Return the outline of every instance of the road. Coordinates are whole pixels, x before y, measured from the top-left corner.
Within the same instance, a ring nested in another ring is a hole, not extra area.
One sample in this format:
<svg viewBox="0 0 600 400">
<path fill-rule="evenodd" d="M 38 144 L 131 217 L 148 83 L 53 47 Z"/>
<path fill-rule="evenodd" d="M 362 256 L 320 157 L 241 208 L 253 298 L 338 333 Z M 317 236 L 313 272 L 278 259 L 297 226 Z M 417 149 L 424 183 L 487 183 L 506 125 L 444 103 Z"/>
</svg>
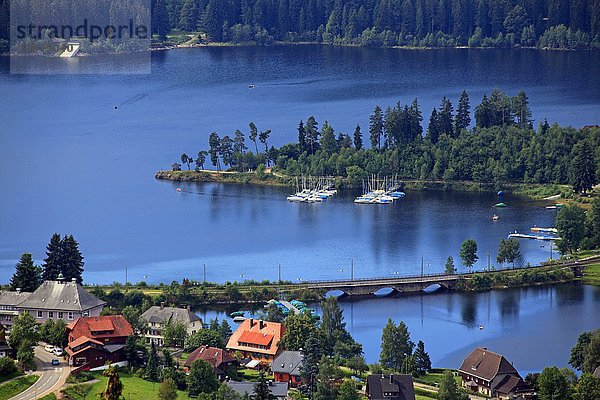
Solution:
<svg viewBox="0 0 600 400">
<path fill-rule="evenodd" d="M 60 358 L 61 366 L 55 366 L 51 365 L 51 360 L 57 357 L 51 353 L 45 351 L 42 346 L 35 346 L 35 361 L 37 366 L 37 370 L 34 374 L 38 375 L 39 379 L 33 385 L 23 392 L 11 398 L 10 400 L 34 400 L 56 391 L 64 384 L 70 372 L 70 369 L 66 362 Z"/>
</svg>

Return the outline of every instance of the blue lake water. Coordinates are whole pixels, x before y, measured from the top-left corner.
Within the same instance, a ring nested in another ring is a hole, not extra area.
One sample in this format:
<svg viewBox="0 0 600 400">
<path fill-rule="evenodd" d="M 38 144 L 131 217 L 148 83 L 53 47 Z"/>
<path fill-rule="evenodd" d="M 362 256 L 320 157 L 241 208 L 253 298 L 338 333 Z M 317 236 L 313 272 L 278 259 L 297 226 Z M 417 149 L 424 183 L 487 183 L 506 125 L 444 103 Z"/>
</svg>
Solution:
<svg viewBox="0 0 600 400">
<path fill-rule="evenodd" d="M 208 280 L 276 279 L 279 263 L 285 280 L 349 277 L 350 259 L 354 259 L 356 277 L 418 273 L 423 258 L 426 272 L 441 272 L 446 257 L 452 254 L 457 264 L 460 242 L 473 237 L 479 245 L 478 269 L 486 267 L 488 250 L 493 264 L 498 242 L 512 230 L 527 231 L 534 225 L 552 226 L 555 212 L 510 195 L 497 223 L 492 222 L 494 194 L 427 192 L 407 192 L 406 198 L 392 205 L 379 207 L 354 205 L 352 192 L 343 192 L 327 203 L 312 205 L 286 203 L 290 189 L 212 184 L 184 184 L 180 193 L 175 183 L 155 181 L 154 173 L 171 165 L 182 153 L 195 154 L 206 147 L 209 133 L 230 134 L 254 121 L 260 129 L 272 129 L 271 144 L 280 145 L 296 139 L 297 122 L 313 114 L 321 124 L 327 119 L 336 129 L 350 134 L 358 122 L 366 132 L 368 117 L 377 103 L 384 107 L 418 98 L 426 119 L 444 95 L 456 102 L 463 88 L 469 92 L 473 106 L 496 87 L 512 95 L 523 89 L 529 95 L 536 124 L 544 119 L 577 127 L 598 123 L 600 112 L 600 52 L 553 52 L 498 50 L 415 50 L 340 48 L 323 46 L 289 46 L 281 47 L 200 48 L 153 53 L 150 75 L 9 75 L 8 58 L 0 58 L 0 281 L 7 282 L 21 253 L 30 251 L 39 262 L 44 258 L 44 248 L 53 232 L 75 235 L 86 260 L 85 281 L 92 283 L 123 281 L 127 265 L 130 281 L 166 282 L 183 278 L 200 279 L 206 263 Z M 420 300 L 397 298 L 344 304 L 354 334 L 365 346 L 369 361 L 375 361 L 380 330 L 388 316 L 406 318 L 417 339 L 439 334 L 438 330 L 447 328 L 453 340 L 445 351 L 432 347 L 433 360 L 447 366 L 456 361 L 454 352 L 485 337 L 534 338 L 545 344 L 557 338 L 553 350 L 540 352 L 539 362 L 523 356 L 522 369 L 543 367 L 544 356 L 564 365 L 564 355 L 580 331 L 599 325 L 598 320 L 579 318 L 573 309 L 597 310 L 600 302 L 596 288 L 585 288 L 582 303 L 575 302 L 574 309 L 554 307 L 560 297 L 532 291 L 518 297 L 519 313 L 497 311 L 504 294 L 486 294 L 470 297 L 442 294 L 424 298 L 425 319 L 420 327 Z M 550 256 L 546 242 L 522 241 L 523 262 L 535 263 Z M 465 326 L 459 309 L 473 301 L 479 316 Z M 505 328 L 496 329 L 483 318 L 488 295 L 492 318 Z M 557 309 L 541 325 L 532 317 L 543 318 L 547 309 Z M 93 71 L 93 60 L 82 58 L 77 62 Z M 489 327 L 482 332 L 473 328 L 482 318 Z"/>
</svg>

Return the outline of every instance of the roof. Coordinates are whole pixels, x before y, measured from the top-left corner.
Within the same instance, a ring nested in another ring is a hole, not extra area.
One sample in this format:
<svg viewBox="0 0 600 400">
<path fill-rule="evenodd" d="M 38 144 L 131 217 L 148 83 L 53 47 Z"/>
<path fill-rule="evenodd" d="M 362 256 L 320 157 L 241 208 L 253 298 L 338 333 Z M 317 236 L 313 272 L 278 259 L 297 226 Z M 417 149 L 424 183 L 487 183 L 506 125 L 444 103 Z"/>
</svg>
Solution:
<svg viewBox="0 0 600 400">
<path fill-rule="evenodd" d="M 69 311 L 83 311 L 98 307 L 104 306 L 107 302 L 102 301 L 86 291 L 80 284 L 73 282 L 45 281 L 32 293 L 24 301 L 19 304 L 19 308 L 34 309 L 60 310 Z"/>
<path fill-rule="evenodd" d="M 175 323 L 179 322 L 187 325 L 192 322 L 198 321 L 202 320 L 194 313 L 190 310 L 185 308 L 168 307 L 156 306 L 152 306 L 141 315 L 141 318 L 149 322 L 162 323 Z"/>
<path fill-rule="evenodd" d="M 524 390 L 529 388 L 528 386 L 520 377 L 512 375 L 506 375 L 493 389 L 494 391 L 503 394 L 507 394 L 515 392 L 517 390 Z"/>
<path fill-rule="evenodd" d="M 272 371 L 276 373 L 285 373 L 290 375 L 299 376 L 301 375 L 301 370 L 303 359 L 302 353 L 299 351 L 292 351 L 286 350 L 281 353 L 272 363 Z"/>
<path fill-rule="evenodd" d="M 247 394 L 252 395 L 254 392 L 254 387 L 256 383 L 252 382 L 238 382 L 230 381 L 226 384 L 237 393 L 241 395 Z M 271 394 L 279 398 L 284 398 L 287 396 L 288 386 L 288 382 L 269 382 L 269 387 Z"/>
<path fill-rule="evenodd" d="M 18 305 L 28 298 L 32 294 L 31 292 L 13 291 L 0 290 L 0 306 L 5 306 L 14 307 Z"/>
<path fill-rule="evenodd" d="M 225 350 L 213 347 L 205 346 L 201 346 L 189 354 L 184 365 L 190 368 L 194 361 L 201 360 L 207 361 L 212 367 L 216 369 L 220 367 L 223 363 L 237 362 L 237 359 L 235 358 Z"/>
<path fill-rule="evenodd" d="M 593 374 L 596 378 L 600 379 L 600 366 L 598 366 L 593 373 Z"/>
<path fill-rule="evenodd" d="M 121 315 L 110 315 L 106 316 L 86 317 L 79 318 L 67 326 L 68 331 L 70 336 L 77 338 L 84 336 L 91 338 L 100 338 L 123 337 L 129 336 L 133 334 L 133 329 L 127 320 Z"/>
<path fill-rule="evenodd" d="M 88 342 L 91 342 L 102 346 L 102 342 L 98 341 L 99 340 L 92 339 L 86 336 L 81 336 L 76 339 L 68 344 L 68 346 L 72 349 L 73 349 L 82 345 Z"/>
<path fill-rule="evenodd" d="M 490 351 L 485 348 L 478 347 L 471 352 L 465 359 L 459 369 L 460 372 L 478 377 L 490 382 L 499 374 L 519 375 L 515 368 L 507 361 L 505 357 L 497 353 Z"/>
<path fill-rule="evenodd" d="M 370 400 L 376 400 L 390 399 L 390 396 L 384 396 L 384 393 L 398 393 L 394 398 L 402 400 L 415 400 L 414 387 L 412 377 L 411 375 L 406 375 L 394 374 L 390 375 L 380 374 L 375 375 L 369 375 L 367 378 L 367 394 Z"/>
<path fill-rule="evenodd" d="M 269 322 L 250 318 L 243 321 L 229 339 L 226 348 L 234 350 L 249 351 L 256 353 L 275 355 L 278 351 L 278 344 L 283 334 L 284 330 L 282 323 Z M 264 349 L 244 345 L 244 343 L 265 346 Z"/>
</svg>

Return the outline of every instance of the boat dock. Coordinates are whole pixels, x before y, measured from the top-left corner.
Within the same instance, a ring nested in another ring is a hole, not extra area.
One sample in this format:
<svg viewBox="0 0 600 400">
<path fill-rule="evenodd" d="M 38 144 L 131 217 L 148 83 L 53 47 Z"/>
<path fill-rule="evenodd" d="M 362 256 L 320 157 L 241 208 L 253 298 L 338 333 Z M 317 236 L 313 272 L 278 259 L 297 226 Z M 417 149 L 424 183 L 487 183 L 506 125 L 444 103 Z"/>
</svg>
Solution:
<svg viewBox="0 0 600 400">
<path fill-rule="evenodd" d="M 302 179 L 302 185 L 296 177 L 296 193 L 287 197 L 287 200 L 291 202 L 304 203 L 320 203 L 338 193 L 334 186 L 334 181 L 333 177 L 318 177 L 318 178 L 309 176 L 308 178 L 303 176 Z"/>
<path fill-rule="evenodd" d="M 382 179 L 374 175 L 366 181 L 366 185 L 363 180 L 363 194 L 355 199 L 353 203 L 362 204 L 389 204 L 400 198 L 404 197 L 405 193 L 399 190 L 401 185 L 396 176 L 392 177 L 385 177 Z"/>
<path fill-rule="evenodd" d="M 285 300 L 279 300 L 279 303 L 283 305 L 284 307 L 288 309 L 290 314 L 292 314 L 292 313 L 297 315 L 301 313 L 301 311 L 289 302 Z"/>
<path fill-rule="evenodd" d="M 529 234 L 516 233 L 512 233 L 508 235 L 508 238 L 520 238 L 527 239 L 544 240 L 549 241 L 560 240 L 560 237 L 550 236 L 539 235 Z"/>
</svg>

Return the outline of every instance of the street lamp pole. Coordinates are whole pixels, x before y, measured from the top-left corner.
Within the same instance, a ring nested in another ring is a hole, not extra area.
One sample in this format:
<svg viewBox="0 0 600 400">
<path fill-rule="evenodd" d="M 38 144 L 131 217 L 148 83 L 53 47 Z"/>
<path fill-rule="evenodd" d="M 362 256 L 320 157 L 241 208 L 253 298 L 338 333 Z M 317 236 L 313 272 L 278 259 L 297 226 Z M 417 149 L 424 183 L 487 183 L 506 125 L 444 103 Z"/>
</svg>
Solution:
<svg viewBox="0 0 600 400">
<path fill-rule="evenodd" d="M 281 278 L 281 264 L 278 264 L 278 281 L 280 285 L 282 281 Z"/>
<path fill-rule="evenodd" d="M 423 279 L 424 275 L 424 257 L 422 257 L 421 262 L 421 276 Z"/>
<path fill-rule="evenodd" d="M 349 259 L 351 260 L 351 279 L 353 282 L 354 278 L 354 262 L 353 258 Z"/>
<path fill-rule="evenodd" d="M 206 284 L 206 266 L 207 265 L 203 264 L 203 283 Z"/>
</svg>

